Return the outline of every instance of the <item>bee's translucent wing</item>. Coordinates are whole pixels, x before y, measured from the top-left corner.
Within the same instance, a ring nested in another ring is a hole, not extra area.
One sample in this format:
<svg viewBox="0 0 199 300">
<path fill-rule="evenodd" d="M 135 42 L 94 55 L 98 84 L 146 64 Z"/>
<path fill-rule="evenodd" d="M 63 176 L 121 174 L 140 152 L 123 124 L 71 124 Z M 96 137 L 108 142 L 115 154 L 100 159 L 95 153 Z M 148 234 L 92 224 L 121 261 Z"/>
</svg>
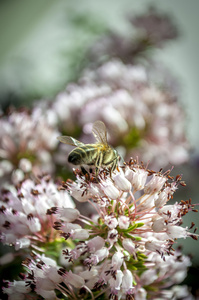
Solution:
<svg viewBox="0 0 199 300">
<path fill-rule="evenodd" d="M 107 145 L 107 132 L 105 124 L 101 121 L 96 121 L 93 125 L 92 130 L 93 134 L 95 137 L 98 143 L 104 143 L 102 144 Z"/>
<path fill-rule="evenodd" d="M 81 147 L 79 146 L 84 146 L 84 143 L 81 142 L 72 137 L 68 136 L 61 136 L 57 137 L 58 140 L 63 143 L 74 146 Z"/>
</svg>

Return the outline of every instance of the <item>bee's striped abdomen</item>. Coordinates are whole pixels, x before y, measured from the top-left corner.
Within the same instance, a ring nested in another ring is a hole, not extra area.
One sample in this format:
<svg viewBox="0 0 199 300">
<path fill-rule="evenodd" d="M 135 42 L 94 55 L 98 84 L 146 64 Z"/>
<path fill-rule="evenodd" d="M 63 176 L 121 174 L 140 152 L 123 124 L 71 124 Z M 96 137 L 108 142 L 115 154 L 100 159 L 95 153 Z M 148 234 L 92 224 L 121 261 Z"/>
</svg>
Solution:
<svg viewBox="0 0 199 300">
<path fill-rule="evenodd" d="M 96 147 L 89 144 L 81 147 L 78 147 L 71 151 L 68 157 L 68 162 L 73 164 L 76 165 L 81 165 L 85 164 L 90 165 L 96 164 L 95 163 L 98 152 L 96 151 Z"/>
</svg>

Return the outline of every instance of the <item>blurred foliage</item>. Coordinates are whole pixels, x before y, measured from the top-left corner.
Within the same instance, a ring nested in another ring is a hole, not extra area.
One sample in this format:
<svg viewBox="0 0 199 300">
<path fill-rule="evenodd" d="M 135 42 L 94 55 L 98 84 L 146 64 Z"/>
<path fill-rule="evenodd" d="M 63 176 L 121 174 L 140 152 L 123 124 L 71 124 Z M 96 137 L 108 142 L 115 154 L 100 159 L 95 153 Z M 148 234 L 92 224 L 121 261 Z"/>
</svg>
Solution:
<svg viewBox="0 0 199 300">
<path fill-rule="evenodd" d="M 106 24 L 83 11 L 77 11 L 74 5 L 71 6 L 69 3 L 65 3 L 64 10 L 61 10 L 63 3 L 57 5 L 52 1 L 27 1 L 17 0 L 15 4 L 9 0 L 7 4 L 0 2 L 0 29 L 0 38 L 1 42 L 0 53 L 0 102 L 4 109 L 13 103 L 17 106 L 30 103 L 33 99 L 45 97 L 51 98 L 62 89 L 64 89 L 67 82 L 75 80 L 79 77 L 81 71 L 85 64 L 84 58 L 89 46 L 93 43 L 96 38 L 107 30 Z"/>
</svg>

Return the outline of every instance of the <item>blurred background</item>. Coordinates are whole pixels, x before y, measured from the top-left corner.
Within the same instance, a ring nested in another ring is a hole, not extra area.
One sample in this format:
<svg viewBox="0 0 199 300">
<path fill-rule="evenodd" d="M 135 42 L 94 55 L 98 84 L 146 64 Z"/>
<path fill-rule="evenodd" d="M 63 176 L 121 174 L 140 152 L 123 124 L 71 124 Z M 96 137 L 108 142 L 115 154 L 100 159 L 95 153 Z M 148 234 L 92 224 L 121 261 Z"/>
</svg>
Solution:
<svg viewBox="0 0 199 300">
<path fill-rule="evenodd" d="M 198 118 L 199 105 L 198 98 L 198 77 L 199 61 L 198 57 L 199 39 L 197 32 L 198 28 L 198 14 L 199 4 L 197 0 L 192 0 L 191 5 L 185 0 L 164 1 L 132 0 L 116 1 L 112 0 L 108 1 L 103 0 L 99 2 L 90 0 L 85 0 L 80 4 L 78 0 L 70 1 L 61 0 L 57 2 L 50 0 L 35 1 L 27 0 L 0 1 L 0 97 L 2 104 L 27 102 L 37 98 L 52 97 L 59 91 L 65 87 L 66 83 L 76 78 L 78 67 L 88 47 L 102 34 L 108 30 L 116 30 L 120 33 L 127 31 L 129 26 L 125 19 L 129 14 L 134 15 L 144 11 L 151 4 L 170 14 L 179 28 L 181 35 L 179 39 L 167 44 L 164 50 L 156 49 L 153 55 L 164 63 L 176 76 L 179 80 L 181 85 L 181 99 L 187 114 L 187 130 L 189 138 L 197 155 L 199 151 Z"/>
<path fill-rule="evenodd" d="M 199 159 L 199 126 L 198 115 L 199 111 L 198 90 L 198 74 L 199 66 L 198 51 L 199 47 L 198 24 L 199 1 L 175 0 L 171 1 L 133 0 L 125 0 L 121 1 L 113 0 L 105 0 L 97 1 L 89 0 L 79 1 L 75 0 L 71 1 L 61 0 L 57 1 L 49 0 L 8 0 L 0 2 L 0 96 L 1 106 L 4 111 L 10 105 L 19 106 L 24 105 L 31 106 L 34 100 L 45 99 L 52 100 L 69 83 L 78 79 L 84 66 L 90 63 L 85 59 L 88 49 L 103 35 L 111 31 L 123 36 L 129 31 L 130 25 L 127 21 L 129 17 L 144 13 L 151 5 L 163 13 L 167 13 L 176 25 L 179 31 L 179 39 L 169 41 L 163 48 L 159 47 L 153 49 L 151 56 L 169 69 L 173 76 L 177 78 L 179 86 L 179 100 L 185 112 L 185 124 L 186 134 L 191 146 L 191 158 L 189 163 L 177 167 L 173 170 L 174 175 L 180 173 L 187 184 L 186 188 L 181 188 L 174 196 L 174 200 L 193 198 L 193 203 L 198 203 Z M 198 242 L 188 239 L 184 241 L 180 240 L 184 246 L 184 252 L 193 254 L 194 267 L 199 265 Z M 189 219 L 185 219 L 185 225 L 189 226 L 191 220 L 199 225 L 198 216 L 190 213 Z M 197 267 L 192 270 L 191 277 L 197 274 Z"/>
</svg>

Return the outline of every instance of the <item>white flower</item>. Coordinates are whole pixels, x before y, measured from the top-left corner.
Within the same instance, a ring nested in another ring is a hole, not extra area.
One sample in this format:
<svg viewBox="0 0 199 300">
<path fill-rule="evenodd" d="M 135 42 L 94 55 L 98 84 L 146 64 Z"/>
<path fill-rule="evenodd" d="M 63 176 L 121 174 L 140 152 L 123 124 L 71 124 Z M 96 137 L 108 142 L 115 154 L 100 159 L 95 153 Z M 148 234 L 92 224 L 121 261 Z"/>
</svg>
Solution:
<svg viewBox="0 0 199 300">
<path fill-rule="evenodd" d="M 135 252 L 135 244 L 131 239 L 127 238 L 125 238 L 124 240 L 123 238 L 122 244 L 125 250 L 126 250 L 130 253 L 128 254 L 134 254 Z"/>
<path fill-rule="evenodd" d="M 110 286 L 113 291 L 116 290 L 118 290 L 119 292 L 122 282 L 123 274 L 121 270 L 117 270 L 115 277 L 117 278 L 111 278 L 109 281 Z"/>
<path fill-rule="evenodd" d="M 122 265 L 124 261 L 124 257 L 123 253 L 119 252 L 117 252 L 113 255 L 112 260 L 112 265 L 115 270 L 119 270 Z"/>
<path fill-rule="evenodd" d="M 103 190 L 103 191 L 107 197 L 114 200 L 118 198 L 120 194 L 120 192 L 114 185 L 111 181 L 106 181 L 108 182 L 103 182 L 101 183 L 101 187 Z"/>
<path fill-rule="evenodd" d="M 129 295 L 129 294 L 133 293 L 133 276 L 131 271 L 127 269 L 123 271 L 122 286 L 122 290 L 123 290 L 125 294 Z"/>
<path fill-rule="evenodd" d="M 126 179 L 122 172 L 119 173 L 119 171 L 117 174 L 113 176 L 113 179 L 117 187 L 118 188 L 123 191 L 128 191 L 126 192 L 130 191 L 131 187 L 131 186 L 130 182 Z"/>
<path fill-rule="evenodd" d="M 161 190 L 162 187 L 166 181 L 166 178 L 163 176 L 159 176 L 155 174 L 154 174 L 151 180 L 146 184 L 144 188 L 144 192 L 147 194 L 152 194 L 156 193 Z"/>
<path fill-rule="evenodd" d="M 128 229 L 129 225 L 130 225 L 130 221 L 129 217 L 125 216 L 120 216 L 118 219 L 118 224 L 120 229 Z"/>
<path fill-rule="evenodd" d="M 24 172 L 30 172 L 32 170 L 32 166 L 31 162 L 27 159 L 26 158 L 22 158 L 19 162 L 19 168 Z"/>
<path fill-rule="evenodd" d="M 137 168 L 133 168 L 132 170 L 128 170 L 128 175 L 127 175 L 130 181 L 131 182 L 134 189 L 134 190 L 138 191 L 143 189 L 145 185 L 148 174 L 146 170 Z"/>
<path fill-rule="evenodd" d="M 158 275 L 156 274 L 156 270 L 153 269 L 149 270 L 151 269 L 147 270 L 141 275 L 142 284 L 145 285 L 149 285 L 155 281 L 157 278 L 158 280 Z"/>
<path fill-rule="evenodd" d="M 113 216 L 111 215 L 107 216 L 105 216 L 104 221 L 105 224 L 111 229 L 113 229 L 117 227 L 118 223 L 117 219 Z"/>
<path fill-rule="evenodd" d="M 135 300 L 146 300 L 147 298 L 147 293 L 145 289 L 143 288 L 139 288 L 136 294 L 136 298 L 138 298 Z"/>
<path fill-rule="evenodd" d="M 71 233 L 71 238 L 76 239 L 84 240 L 88 239 L 89 235 L 89 234 L 88 230 L 84 229 L 76 229 L 72 232 Z"/>
<path fill-rule="evenodd" d="M 171 225 L 167 225 L 167 233 L 169 236 L 169 237 L 173 239 L 178 238 L 184 238 L 184 239 L 188 236 L 187 227 L 185 228 L 179 226 Z"/>
<path fill-rule="evenodd" d="M 117 243 L 118 237 L 118 231 L 115 229 L 111 229 L 113 230 L 109 230 L 108 233 L 107 239 L 110 244 L 113 245 L 116 241 Z"/>
<path fill-rule="evenodd" d="M 66 284 L 70 284 L 76 288 L 79 288 L 83 286 L 84 284 L 84 279 L 80 276 L 75 274 L 70 271 L 69 272 L 65 272 L 64 277 L 64 281 Z"/>
<path fill-rule="evenodd" d="M 163 218 L 159 217 L 158 219 L 158 217 L 153 220 L 152 227 L 151 227 L 154 232 L 161 232 L 165 227 L 165 220 Z"/>
<path fill-rule="evenodd" d="M 90 239 L 87 243 L 87 247 L 88 245 L 89 250 L 91 253 L 96 251 L 102 248 L 102 246 L 103 248 L 105 244 L 105 240 L 102 237 L 98 236 L 97 236 L 92 239 Z"/>
<path fill-rule="evenodd" d="M 57 208 L 56 211 L 56 215 L 57 213 L 59 217 L 64 221 L 69 222 L 69 223 L 74 221 L 80 216 L 80 212 L 76 209 L 72 208 Z"/>
</svg>

